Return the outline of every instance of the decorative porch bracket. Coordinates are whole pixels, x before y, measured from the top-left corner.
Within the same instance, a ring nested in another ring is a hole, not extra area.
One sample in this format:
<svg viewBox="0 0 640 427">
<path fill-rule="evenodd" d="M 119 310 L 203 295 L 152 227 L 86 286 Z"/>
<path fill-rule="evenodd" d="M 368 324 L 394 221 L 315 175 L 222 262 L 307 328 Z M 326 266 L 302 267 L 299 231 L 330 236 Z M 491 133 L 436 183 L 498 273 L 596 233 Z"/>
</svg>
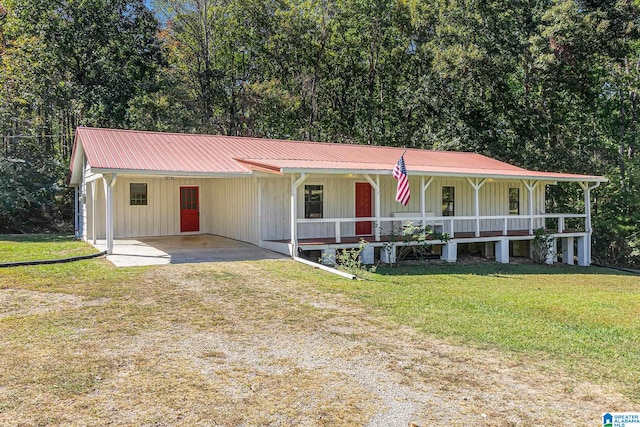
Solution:
<svg viewBox="0 0 640 427">
<path fill-rule="evenodd" d="M 426 227 L 426 198 L 425 193 L 428 188 L 433 181 L 434 177 L 432 176 L 427 179 L 425 176 L 421 176 L 421 182 L 420 205 L 420 212 L 422 220 L 422 227 Z"/>
<path fill-rule="evenodd" d="M 539 184 L 539 181 L 529 180 L 522 180 L 523 184 L 527 188 L 528 192 L 528 201 L 529 223 L 529 234 L 533 234 L 533 192 Z"/>
<path fill-rule="evenodd" d="M 480 218 L 479 197 L 479 191 L 482 186 L 486 183 L 486 179 L 482 179 L 476 178 L 472 179 L 467 177 L 467 180 L 470 184 L 474 190 L 475 221 L 476 222 L 475 229 L 475 237 L 480 237 Z"/>
<path fill-rule="evenodd" d="M 579 182 L 580 187 L 584 190 L 585 218 L 585 230 L 588 236 L 588 240 L 586 246 L 585 263 L 586 261 L 589 266 L 591 262 L 591 244 L 592 234 L 591 211 L 591 191 L 599 186 L 601 182 L 597 182 L 590 186 L 588 181 L 583 182 Z"/>
<path fill-rule="evenodd" d="M 380 192 L 379 175 L 376 175 L 376 179 L 375 181 L 367 174 L 363 174 L 363 176 L 372 187 L 374 190 L 375 197 L 374 212 L 376 220 L 375 223 L 375 240 L 379 242 L 381 238 L 380 221 L 380 214 L 381 210 L 380 205 Z"/>
<path fill-rule="evenodd" d="M 294 175 L 291 176 L 291 200 L 290 204 L 291 230 L 290 232 L 291 236 L 291 246 L 292 250 L 291 257 L 297 257 L 298 246 L 297 241 L 297 190 L 302 183 L 308 178 L 307 174 L 303 172 L 297 180 L 296 180 Z"/>
<path fill-rule="evenodd" d="M 113 250 L 114 229 L 113 208 L 113 192 L 117 178 L 117 174 L 105 174 L 103 177 L 105 189 L 106 211 L 106 232 L 107 254 L 112 254 Z"/>
</svg>

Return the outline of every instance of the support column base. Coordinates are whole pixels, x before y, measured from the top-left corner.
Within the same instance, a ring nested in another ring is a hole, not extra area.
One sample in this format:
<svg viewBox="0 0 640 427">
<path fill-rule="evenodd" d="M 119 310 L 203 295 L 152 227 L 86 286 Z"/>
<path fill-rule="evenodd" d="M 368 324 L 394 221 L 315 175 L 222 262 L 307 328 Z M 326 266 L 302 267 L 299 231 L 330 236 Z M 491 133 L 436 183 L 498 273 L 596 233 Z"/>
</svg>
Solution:
<svg viewBox="0 0 640 427">
<path fill-rule="evenodd" d="M 507 264 L 509 263 L 509 241 L 505 239 L 495 242 L 495 254 L 496 262 Z"/>
<path fill-rule="evenodd" d="M 367 245 L 361 253 L 360 256 L 362 264 L 369 265 L 375 264 L 374 263 L 374 247 Z"/>
<path fill-rule="evenodd" d="M 452 262 L 452 263 L 457 261 L 457 243 L 455 242 L 449 242 L 443 246 L 442 252 L 441 259 L 447 262 Z"/>
<path fill-rule="evenodd" d="M 396 262 L 396 245 L 391 245 L 387 246 L 383 246 L 381 249 L 380 255 L 380 259 L 383 263 L 390 264 L 395 264 Z"/>
<path fill-rule="evenodd" d="M 577 238 L 578 255 L 578 266 L 590 266 L 590 255 L 589 251 L 590 241 L 587 237 L 583 236 Z"/>
<path fill-rule="evenodd" d="M 563 263 L 570 265 L 574 265 L 574 238 L 572 237 L 562 238 L 562 257 Z"/>
</svg>

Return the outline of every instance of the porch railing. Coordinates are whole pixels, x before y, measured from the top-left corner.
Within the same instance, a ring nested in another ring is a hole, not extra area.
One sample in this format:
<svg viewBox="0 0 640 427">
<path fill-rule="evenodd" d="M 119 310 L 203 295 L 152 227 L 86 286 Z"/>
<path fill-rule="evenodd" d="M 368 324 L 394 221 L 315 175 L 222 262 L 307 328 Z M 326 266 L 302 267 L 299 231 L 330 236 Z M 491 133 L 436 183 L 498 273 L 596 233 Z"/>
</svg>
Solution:
<svg viewBox="0 0 640 427">
<path fill-rule="evenodd" d="M 480 237 L 482 231 L 501 231 L 502 235 L 507 236 L 509 231 L 509 221 L 517 221 L 528 220 L 528 234 L 533 234 L 534 227 L 534 221 L 541 219 L 543 228 L 547 229 L 547 220 L 557 220 L 557 232 L 562 233 L 566 231 L 566 219 L 586 219 L 586 214 L 554 214 L 524 215 L 511 215 L 473 216 L 446 216 L 436 217 L 432 216 L 420 217 L 390 217 L 326 218 L 304 219 L 300 218 L 296 220 L 297 224 L 334 224 L 334 236 L 336 243 L 341 243 L 341 225 L 345 223 L 373 222 L 375 239 L 379 242 L 381 235 L 381 223 L 399 223 L 406 224 L 410 222 L 416 225 L 434 225 L 442 227 L 442 233 L 448 233 L 452 238 L 456 232 L 461 232 L 460 227 L 456 227 L 457 223 L 464 221 L 474 222 L 473 230 L 475 237 Z M 485 221 L 502 221 L 502 230 L 497 230 L 482 229 L 481 224 Z M 586 220 L 582 230 L 586 231 Z"/>
</svg>

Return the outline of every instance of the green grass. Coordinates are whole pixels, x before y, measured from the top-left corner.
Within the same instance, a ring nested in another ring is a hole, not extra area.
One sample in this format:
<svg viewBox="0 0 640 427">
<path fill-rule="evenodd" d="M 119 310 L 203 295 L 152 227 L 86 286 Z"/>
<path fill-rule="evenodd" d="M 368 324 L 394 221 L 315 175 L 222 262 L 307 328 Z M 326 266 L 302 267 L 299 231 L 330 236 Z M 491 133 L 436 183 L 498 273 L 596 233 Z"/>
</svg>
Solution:
<svg viewBox="0 0 640 427">
<path fill-rule="evenodd" d="M 623 390 L 636 400 L 640 399 L 640 277 L 596 267 L 584 268 L 568 266 L 503 265 L 488 263 L 476 265 L 436 265 L 419 268 L 380 269 L 369 281 L 348 282 L 330 281 L 317 284 L 322 288 L 354 297 L 400 324 L 413 326 L 428 335 L 485 348 L 497 348 L 507 352 L 524 353 L 536 359 L 555 362 L 577 374 L 599 382 L 612 381 L 621 385 Z"/>
<path fill-rule="evenodd" d="M 86 243 L 77 241 L 68 235 L 53 234 L 49 235 L 45 234 L 40 234 L 36 235 L 0 235 L 0 263 L 24 261 L 47 260 L 92 254 L 98 252 L 95 248 Z"/>
<path fill-rule="evenodd" d="M 40 315 L 0 318 L 0 332 L 17 348 L 38 343 L 37 348 L 56 348 L 57 343 L 76 343 L 80 350 L 92 343 L 76 332 L 90 327 L 100 339 L 121 335 L 125 337 L 149 330 L 161 331 L 167 323 L 188 323 L 196 330 L 217 330 L 225 321 L 215 311 L 212 301 L 191 290 L 167 285 L 179 270 L 184 280 L 206 286 L 226 286 L 222 300 L 240 299 L 249 303 L 265 302 L 259 307 L 247 308 L 254 314 L 259 309 L 269 318 L 293 316 L 291 321 L 303 328 L 306 313 L 295 311 L 285 315 L 269 296 L 257 294 L 255 283 L 271 282 L 275 293 L 284 281 L 305 292 L 342 294 L 365 306 L 378 315 L 391 330 L 399 325 L 408 325 L 423 332 L 425 342 L 434 337 L 479 348 L 497 349 L 530 362 L 559 367 L 577 377 L 603 384 L 611 384 L 636 401 L 640 400 L 640 277 L 606 269 L 590 267 L 482 264 L 472 265 L 430 264 L 426 267 L 380 269 L 367 281 L 350 281 L 291 262 L 261 262 L 247 272 L 241 267 L 212 267 L 204 264 L 184 270 L 177 266 L 117 269 L 102 258 L 74 263 L 0 269 L 0 289 L 18 289 L 40 293 L 73 295 L 84 301 L 108 299 L 98 307 L 87 306 L 67 311 L 48 311 Z M 3 237 L 0 241 L 0 262 L 93 252 L 92 247 L 62 236 Z M 65 371 L 51 380 L 60 394 L 92 387 L 90 377 L 106 363 L 102 360 L 66 358 L 73 361 L 74 376 Z M 24 360 L 29 360 L 30 354 L 25 348 Z M 242 312 L 235 315 L 241 320 L 244 316 Z"/>
</svg>

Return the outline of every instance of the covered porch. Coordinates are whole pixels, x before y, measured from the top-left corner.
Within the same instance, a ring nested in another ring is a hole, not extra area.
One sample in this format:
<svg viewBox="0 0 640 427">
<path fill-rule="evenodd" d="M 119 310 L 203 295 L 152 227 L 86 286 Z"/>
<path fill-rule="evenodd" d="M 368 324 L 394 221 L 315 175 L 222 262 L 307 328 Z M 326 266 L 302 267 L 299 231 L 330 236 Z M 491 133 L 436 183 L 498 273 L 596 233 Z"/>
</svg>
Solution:
<svg viewBox="0 0 640 427">
<path fill-rule="evenodd" d="M 591 264 L 591 191 L 601 183 L 571 179 L 563 181 L 579 185 L 583 192 L 585 210 L 581 213 L 545 213 L 545 190 L 547 185 L 556 185 L 558 181 L 549 179 L 518 179 L 495 177 L 426 176 L 412 177 L 413 205 L 407 209 L 392 204 L 395 190 L 385 189 L 381 182 L 389 175 L 361 174 L 354 181 L 368 183 L 372 190 L 372 216 L 327 217 L 311 218 L 306 215 L 300 190 L 307 181 L 314 181 L 311 173 L 303 173 L 291 175 L 291 239 L 266 241 L 264 245 L 287 245 L 289 254 L 294 255 L 302 251 L 320 251 L 324 254 L 334 254 L 336 250 L 358 247 L 363 239 L 368 243 L 362 258 L 365 263 L 374 263 L 374 252 L 379 254 L 379 259 L 384 262 L 395 259 L 395 247 L 418 243 L 402 238 L 403 228 L 409 225 L 427 227 L 445 238 L 430 237 L 428 243 L 440 247 L 443 261 L 456 262 L 459 245 L 482 243 L 498 262 L 508 263 L 510 242 L 535 240 L 535 230 L 542 229 L 554 242 L 549 256 L 556 261 L 559 255 L 565 263 L 586 266 Z M 455 188 L 464 194 L 462 184 L 466 186 L 467 197 L 457 201 L 455 210 L 436 197 L 443 187 Z M 511 200 L 499 198 L 504 186 L 517 190 L 522 188 L 525 197 L 517 200 L 515 206 L 508 206 Z M 371 231 L 358 234 L 359 224 Z M 314 235 L 312 230 L 320 228 L 325 231 Z M 375 248 L 384 248 L 384 251 L 376 252 Z M 395 207 L 398 211 L 390 212 Z"/>
</svg>

